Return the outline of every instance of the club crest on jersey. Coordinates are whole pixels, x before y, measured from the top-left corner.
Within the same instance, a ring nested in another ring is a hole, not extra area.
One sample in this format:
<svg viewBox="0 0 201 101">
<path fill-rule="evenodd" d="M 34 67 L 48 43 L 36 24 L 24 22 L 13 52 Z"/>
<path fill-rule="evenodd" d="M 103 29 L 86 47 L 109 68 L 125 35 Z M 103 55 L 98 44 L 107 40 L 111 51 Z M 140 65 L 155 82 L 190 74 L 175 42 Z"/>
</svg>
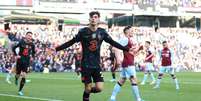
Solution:
<svg viewBox="0 0 201 101">
<path fill-rule="evenodd" d="M 29 48 L 28 44 L 27 46 L 26 44 L 25 48 Z"/>
<path fill-rule="evenodd" d="M 96 33 L 93 33 L 92 36 L 93 39 L 97 38 L 96 37 Z"/>
</svg>

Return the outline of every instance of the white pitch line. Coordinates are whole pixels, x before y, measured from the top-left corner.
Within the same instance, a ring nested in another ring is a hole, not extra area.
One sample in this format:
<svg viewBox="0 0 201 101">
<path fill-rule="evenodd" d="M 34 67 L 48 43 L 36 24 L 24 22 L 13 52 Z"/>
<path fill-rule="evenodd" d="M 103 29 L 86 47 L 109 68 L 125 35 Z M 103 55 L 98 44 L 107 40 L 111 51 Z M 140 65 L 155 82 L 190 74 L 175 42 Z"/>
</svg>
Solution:
<svg viewBox="0 0 201 101">
<path fill-rule="evenodd" d="M 29 77 L 30 79 L 34 78 L 32 79 L 43 79 L 52 80 L 50 79 L 59 80 L 80 80 L 80 78 L 74 77 L 75 78 L 71 77 L 61 78 L 57 78 L 43 77 Z M 195 81 L 194 81 L 190 80 L 192 81 L 179 81 L 180 84 L 189 84 L 200 85 L 201 84 L 200 80 L 199 82 Z M 170 83 L 170 84 L 174 81 L 169 80 L 165 81 L 167 80 L 163 80 L 160 82 L 166 83 Z M 111 80 L 106 78 L 103 80 L 107 82 Z"/>
<path fill-rule="evenodd" d="M 80 80 L 80 78 L 75 77 L 77 76 L 73 77 L 59 78 L 43 77 L 38 77 L 35 76 L 31 77 L 27 77 L 31 79 L 33 78 L 34 79 L 41 79 L 54 80 L 52 79 L 57 80 Z M 193 80 L 188 81 L 184 80 L 186 81 L 180 81 L 180 79 L 178 79 L 180 84 L 187 84 L 200 85 L 201 84 L 200 80 L 193 81 Z M 170 80 L 167 81 L 163 80 L 160 82 L 167 83 L 172 83 L 172 81 Z M 104 81 L 108 81 L 107 82 L 111 80 L 107 78 L 104 78 Z M 4 77 L 2 76 L 0 76 L 0 77 Z"/>
<path fill-rule="evenodd" d="M 64 101 L 62 100 L 51 99 L 43 98 L 34 97 L 26 96 L 20 96 L 16 95 L 6 94 L 0 93 L 0 97 L 1 96 L 13 97 L 18 98 L 29 99 L 36 100 L 49 101 Z"/>
</svg>

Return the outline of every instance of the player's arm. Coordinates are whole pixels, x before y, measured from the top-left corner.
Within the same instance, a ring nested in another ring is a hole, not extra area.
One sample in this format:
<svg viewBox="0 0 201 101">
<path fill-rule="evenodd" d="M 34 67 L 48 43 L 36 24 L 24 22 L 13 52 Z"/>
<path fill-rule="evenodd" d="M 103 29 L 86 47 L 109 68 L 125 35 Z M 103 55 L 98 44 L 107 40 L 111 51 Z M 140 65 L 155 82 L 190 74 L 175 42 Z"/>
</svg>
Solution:
<svg viewBox="0 0 201 101">
<path fill-rule="evenodd" d="M 117 42 L 112 39 L 110 35 L 109 37 L 109 35 L 105 30 L 104 41 L 110 44 L 115 47 L 124 51 L 129 51 L 129 48 L 123 46 Z"/>
<path fill-rule="evenodd" d="M 78 33 L 74 38 L 67 42 L 57 47 L 56 46 L 56 51 L 58 51 L 62 50 L 71 46 L 75 43 L 80 41 L 80 39 L 81 31 L 78 32 Z"/>
<path fill-rule="evenodd" d="M 159 50 L 158 55 L 157 65 L 159 65 L 162 59 L 162 50 Z"/>
<path fill-rule="evenodd" d="M 151 50 L 149 51 L 151 51 L 151 55 L 145 58 L 145 61 L 149 59 L 154 56 L 153 52 L 155 51 Z"/>
<path fill-rule="evenodd" d="M 173 50 L 170 50 L 171 57 L 172 65 L 174 62 L 174 54 Z"/>
<path fill-rule="evenodd" d="M 113 47 L 113 48 L 115 55 L 116 64 L 118 65 L 122 65 L 121 64 L 123 60 L 123 54 L 122 50 L 116 49 L 118 48 Z"/>
<path fill-rule="evenodd" d="M 12 52 L 13 52 L 15 56 L 17 56 L 16 49 L 16 48 L 20 47 L 21 42 L 21 40 L 18 44 L 13 46 L 12 48 Z"/>
<path fill-rule="evenodd" d="M 143 51 L 143 46 L 142 45 L 140 46 L 136 49 L 134 50 L 134 54 L 138 54 L 142 49 Z"/>
<path fill-rule="evenodd" d="M 152 53 L 150 53 L 152 54 L 144 59 L 147 60 L 155 55 Z"/>
<path fill-rule="evenodd" d="M 36 53 L 35 49 L 35 45 L 33 43 L 32 45 L 32 54 L 31 54 L 33 58 L 35 57 L 35 53 Z"/>
</svg>

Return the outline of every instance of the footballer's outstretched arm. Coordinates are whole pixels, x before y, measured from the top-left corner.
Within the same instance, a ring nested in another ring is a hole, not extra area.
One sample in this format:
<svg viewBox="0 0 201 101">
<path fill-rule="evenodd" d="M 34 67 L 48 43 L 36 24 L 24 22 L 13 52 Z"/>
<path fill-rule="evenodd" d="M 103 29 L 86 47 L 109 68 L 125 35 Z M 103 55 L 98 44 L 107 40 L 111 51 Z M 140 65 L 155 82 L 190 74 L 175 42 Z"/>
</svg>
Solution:
<svg viewBox="0 0 201 101">
<path fill-rule="evenodd" d="M 105 34 L 104 41 L 110 44 L 115 47 L 124 51 L 129 51 L 129 48 L 123 46 L 117 42 L 115 41 L 105 32 Z"/>
<path fill-rule="evenodd" d="M 81 29 L 75 37 L 72 37 L 74 38 L 69 41 L 57 47 L 56 46 L 56 51 L 58 51 L 62 50 L 71 46 L 75 43 L 80 41 L 81 38 L 80 38 L 82 31 L 81 33 Z"/>
<path fill-rule="evenodd" d="M 17 54 L 15 50 L 16 50 L 16 48 L 20 46 L 21 42 L 21 40 L 17 45 L 13 46 L 12 51 L 16 57 L 17 55 Z"/>
<path fill-rule="evenodd" d="M 56 46 L 56 51 L 59 51 L 69 47 L 75 43 L 76 42 L 74 38 L 73 39 L 57 47 Z"/>
<path fill-rule="evenodd" d="M 34 59 L 36 51 L 35 50 L 35 46 L 36 45 L 32 44 L 32 56 Z"/>
</svg>

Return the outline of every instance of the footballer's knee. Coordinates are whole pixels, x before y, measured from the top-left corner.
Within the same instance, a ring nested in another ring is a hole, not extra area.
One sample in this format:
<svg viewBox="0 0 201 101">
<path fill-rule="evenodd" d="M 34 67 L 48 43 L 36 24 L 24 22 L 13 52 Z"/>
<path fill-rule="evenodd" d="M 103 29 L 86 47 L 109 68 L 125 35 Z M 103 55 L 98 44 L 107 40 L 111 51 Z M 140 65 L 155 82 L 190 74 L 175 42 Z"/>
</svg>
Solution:
<svg viewBox="0 0 201 101">
<path fill-rule="evenodd" d="M 103 83 L 97 83 L 95 87 L 92 87 L 91 92 L 92 93 L 98 93 L 102 91 L 103 89 Z"/>
<path fill-rule="evenodd" d="M 22 72 L 21 75 L 22 78 L 25 78 L 26 77 L 26 73 L 24 72 Z"/>
<path fill-rule="evenodd" d="M 100 92 L 104 89 L 103 84 L 104 83 L 99 83 L 96 85 L 96 89 Z"/>
<path fill-rule="evenodd" d="M 126 79 L 127 78 L 123 78 L 118 81 L 118 82 L 121 86 L 125 83 Z"/>
<path fill-rule="evenodd" d="M 85 92 L 90 93 L 91 92 L 91 88 L 85 88 Z"/>
<path fill-rule="evenodd" d="M 161 77 L 164 75 L 161 73 L 160 72 L 158 76 Z"/>
<path fill-rule="evenodd" d="M 137 84 L 137 78 L 133 76 L 132 77 L 131 75 L 130 80 L 132 84 Z"/>
<path fill-rule="evenodd" d="M 147 75 L 148 73 L 149 72 L 145 71 L 144 74 Z"/>
<path fill-rule="evenodd" d="M 103 89 L 103 87 L 96 87 L 93 89 L 92 87 L 92 91 L 95 90 L 94 92 L 97 93 L 102 91 Z"/>
<path fill-rule="evenodd" d="M 151 73 L 149 70 L 148 72 L 149 76 Z"/>
<path fill-rule="evenodd" d="M 85 84 L 85 92 L 90 93 L 92 88 L 92 85 L 90 84 Z"/>
<path fill-rule="evenodd" d="M 163 75 L 164 74 L 160 73 L 159 72 L 158 79 L 161 79 Z"/>
<path fill-rule="evenodd" d="M 172 78 L 172 79 L 176 79 L 176 75 L 172 74 L 170 74 Z"/>
</svg>

